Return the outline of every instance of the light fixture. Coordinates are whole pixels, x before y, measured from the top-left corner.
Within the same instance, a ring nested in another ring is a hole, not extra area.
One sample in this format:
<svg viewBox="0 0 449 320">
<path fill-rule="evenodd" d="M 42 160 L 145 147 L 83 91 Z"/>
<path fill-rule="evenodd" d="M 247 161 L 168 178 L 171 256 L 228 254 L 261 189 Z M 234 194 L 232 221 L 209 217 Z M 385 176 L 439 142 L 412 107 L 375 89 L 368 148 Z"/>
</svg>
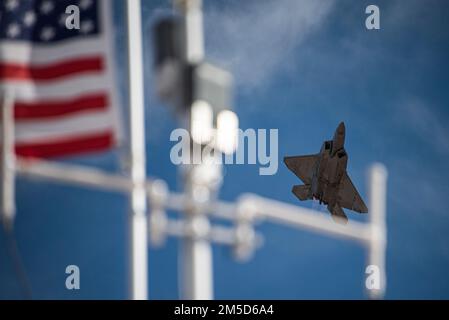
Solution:
<svg viewBox="0 0 449 320">
<path fill-rule="evenodd" d="M 200 144 L 208 144 L 212 140 L 213 134 L 213 110 L 210 104 L 203 100 L 197 100 L 192 104 L 191 111 L 191 131 L 192 139 L 195 143 Z"/>
<path fill-rule="evenodd" d="M 217 116 L 216 146 L 219 151 L 225 154 L 231 154 L 237 149 L 238 145 L 238 135 L 239 121 L 237 115 L 233 111 L 227 110 L 222 110 Z"/>
</svg>

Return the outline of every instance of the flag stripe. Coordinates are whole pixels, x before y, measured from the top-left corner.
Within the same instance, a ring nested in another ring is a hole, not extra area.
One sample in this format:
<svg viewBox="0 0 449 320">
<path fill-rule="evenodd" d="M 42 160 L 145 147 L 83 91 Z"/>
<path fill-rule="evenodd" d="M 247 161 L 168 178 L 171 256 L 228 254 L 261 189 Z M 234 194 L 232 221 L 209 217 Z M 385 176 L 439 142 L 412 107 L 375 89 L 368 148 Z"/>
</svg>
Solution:
<svg viewBox="0 0 449 320">
<path fill-rule="evenodd" d="M 9 63 L 0 63 L 0 79 L 11 80 L 32 80 L 36 81 L 49 80 L 54 80 L 66 76 L 89 72 L 99 72 L 103 70 L 103 61 L 101 57 L 96 56 L 94 57 L 86 57 L 55 63 L 48 65 L 32 65 L 34 66 Z"/>
<path fill-rule="evenodd" d="M 107 108 L 109 104 L 108 97 L 105 93 L 97 93 L 95 94 L 90 94 L 75 98 L 71 100 L 67 99 L 61 99 L 32 102 L 19 102 L 15 104 L 15 120 L 30 120 L 63 116 L 77 112 L 89 110 L 103 110 Z"/>
<path fill-rule="evenodd" d="M 28 42 L 22 42 L 3 40 L 0 43 L 0 60 L 5 63 L 9 63 L 26 64 L 31 62 L 34 64 L 45 64 L 54 63 L 62 59 L 67 60 L 87 56 L 97 56 L 104 55 L 105 51 L 104 48 L 108 48 L 104 35 L 96 35 L 74 41 L 66 41 L 56 44 L 49 45 L 45 44 L 32 44 Z"/>
<path fill-rule="evenodd" d="M 50 141 L 74 135 L 78 136 L 86 133 L 107 131 L 114 127 L 114 114 L 110 108 L 106 111 L 85 111 L 62 117 L 55 119 L 50 118 L 48 119 L 37 119 L 33 121 L 16 121 L 16 134 L 15 138 L 17 143 L 36 143 L 46 140 Z"/>
<path fill-rule="evenodd" d="M 113 132 L 104 132 L 91 135 L 83 136 L 75 136 L 57 141 L 28 144 L 16 144 L 16 155 L 29 158 L 48 158 L 57 157 L 62 155 L 66 156 L 80 153 L 105 151 L 115 145 Z"/>
<path fill-rule="evenodd" d="M 4 89 L 8 92 L 13 92 L 15 99 L 24 102 L 31 102 L 37 100 L 64 99 L 66 98 L 88 94 L 95 92 L 104 91 L 110 92 L 111 90 L 108 85 L 108 79 L 105 73 L 86 74 L 81 77 L 76 77 L 64 79 L 64 81 L 44 82 L 37 83 L 30 81 L 5 81 L 0 79 L 0 89 Z"/>
</svg>

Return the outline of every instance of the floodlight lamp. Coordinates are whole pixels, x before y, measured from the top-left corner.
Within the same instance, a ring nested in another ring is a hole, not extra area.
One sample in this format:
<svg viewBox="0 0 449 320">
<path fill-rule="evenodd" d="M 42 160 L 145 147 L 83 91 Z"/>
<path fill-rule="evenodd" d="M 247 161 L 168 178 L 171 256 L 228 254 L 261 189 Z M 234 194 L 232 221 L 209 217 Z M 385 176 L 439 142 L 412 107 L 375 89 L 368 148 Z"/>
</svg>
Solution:
<svg viewBox="0 0 449 320">
<path fill-rule="evenodd" d="M 217 149 L 221 152 L 225 154 L 231 154 L 237 149 L 238 145 L 238 134 L 239 122 L 238 117 L 233 111 L 227 110 L 223 110 L 217 114 L 217 134 L 216 132 Z"/>
<path fill-rule="evenodd" d="M 192 139 L 195 143 L 203 145 L 208 143 L 212 140 L 213 134 L 213 110 L 211 105 L 207 102 L 203 100 L 197 100 L 192 104 L 191 111 L 191 131 Z"/>
</svg>

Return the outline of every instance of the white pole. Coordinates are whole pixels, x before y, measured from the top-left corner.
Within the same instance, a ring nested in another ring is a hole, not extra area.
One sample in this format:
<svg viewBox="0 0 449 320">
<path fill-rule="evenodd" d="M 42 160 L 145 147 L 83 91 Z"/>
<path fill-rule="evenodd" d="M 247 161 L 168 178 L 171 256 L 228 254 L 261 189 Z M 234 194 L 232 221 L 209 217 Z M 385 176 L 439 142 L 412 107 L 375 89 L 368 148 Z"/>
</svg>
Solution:
<svg viewBox="0 0 449 320">
<path fill-rule="evenodd" d="M 186 210 L 186 221 L 188 233 L 182 245 L 181 258 L 183 270 L 182 277 L 183 282 L 182 289 L 182 298 L 189 300 L 209 300 L 213 299 L 213 265 L 212 248 L 209 237 L 211 227 L 207 214 L 201 206 L 214 199 L 216 192 L 220 185 L 222 177 L 221 166 L 214 164 L 209 164 L 204 163 L 197 165 L 191 165 L 186 173 L 186 191 L 194 205 Z"/>
<path fill-rule="evenodd" d="M 210 242 L 205 237 L 210 228 L 209 219 L 203 211 L 192 208 L 186 211 L 186 222 L 189 227 L 190 235 L 186 237 L 181 247 L 180 256 L 182 263 L 182 282 L 181 290 L 183 299 L 194 300 L 213 300 L 213 282 L 212 249 Z M 201 62 L 204 58 L 204 40 L 203 31 L 202 0 L 174 0 L 175 9 L 179 10 L 183 15 L 184 32 L 183 37 L 184 60 L 188 63 L 194 63 Z M 221 180 L 221 167 L 215 166 L 209 166 L 203 163 L 196 165 L 192 165 L 185 171 L 185 189 L 191 199 L 197 204 L 206 203 L 211 200 Z M 186 124 L 190 129 L 190 112 L 186 113 Z M 193 148 L 200 148 L 196 144 Z"/>
<path fill-rule="evenodd" d="M 370 288 L 370 284 L 366 283 L 368 294 L 372 299 L 378 299 L 383 297 L 386 289 L 386 272 L 385 267 L 386 245 L 387 241 L 386 236 L 386 206 L 387 184 L 387 170 L 384 165 L 377 163 L 372 165 L 369 171 L 369 200 L 371 239 L 369 249 L 369 253 L 368 262 L 370 270 L 366 270 L 375 277 L 370 278 L 374 281 L 374 286 L 376 279 L 374 273 L 378 273 L 379 287 L 375 287 Z"/>
<path fill-rule="evenodd" d="M 130 231 L 130 237 L 129 241 L 130 249 L 130 298 L 136 300 L 143 300 L 148 298 L 147 267 L 148 269 L 147 243 L 146 187 L 145 189 L 146 170 L 145 160 L 145 131 L 143 77 L 142 36 L 141 13 L 141 5 L 140 0 L 128 0 L 126 7 L 127 11 L 128 43 L 129 89 L 129 114 L 130 172 L 132 183 L 132 188 L 130 196 L 131 211 L 129 217 Z"/>
<path fill-rule="evenodd" d="M 15 146 L 14 139 L 15 141 L 14 110 L 14 100 L 12 95 L 8 92 L 4 92 L 1 97 L 2 101 L 1 108 L 2 106 L 2 126 L 1 130 L 2 138 L 2 145 L 1 180 L 2 178 L 1 185 L 1 219 L 3 224 L 6 229 L 11 229 L 13 226 L 15 214 Z"/>
<path fill-rule="evenodd" d="M 357 221 L 352 221 L 347 225 L 343 225 L 337 224 L 326 216 L 319 215 L 317 211 L 290 204 L 285 203 L 251 194 L 246 194 L 239 199 L 240 210 L 257 219 L 264 219 L 274 223 L 278 223 L 309 230 L 329 235 L 358 241 L 364 244 L 369 244 L 371 241 L 371 231 L 368 225 Z"/>
</svg>

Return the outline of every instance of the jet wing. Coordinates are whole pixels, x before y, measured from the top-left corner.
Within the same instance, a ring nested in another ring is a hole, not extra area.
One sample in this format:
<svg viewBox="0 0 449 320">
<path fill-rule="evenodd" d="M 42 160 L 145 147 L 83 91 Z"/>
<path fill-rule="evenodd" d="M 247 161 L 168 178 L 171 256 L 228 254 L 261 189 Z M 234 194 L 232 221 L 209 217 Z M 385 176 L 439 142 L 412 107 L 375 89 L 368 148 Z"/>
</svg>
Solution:
<svg viewBox="0 0 449 320">
<path fill-rule="evenodd" d="M 308 155 L 304 156 L 300 156 L 284 157 L 284 162 L 289 169 L 299 178 L 306 184 L 311 184 L 312 177 L 315 164 L 318 159 L 318 155 Z"/>
<path fill-rule="evenodd" d="M 339 200 L 338 202 L 341 207 L 345 208 L 361 213 L 367 213 L 368 209 L 365 204 L 363 200 L 354 186 L 351 180 L 347 174 L 347 172 L 345 172 L 342 179 L 339 190 L 338 196 Z"/>
</svg>

